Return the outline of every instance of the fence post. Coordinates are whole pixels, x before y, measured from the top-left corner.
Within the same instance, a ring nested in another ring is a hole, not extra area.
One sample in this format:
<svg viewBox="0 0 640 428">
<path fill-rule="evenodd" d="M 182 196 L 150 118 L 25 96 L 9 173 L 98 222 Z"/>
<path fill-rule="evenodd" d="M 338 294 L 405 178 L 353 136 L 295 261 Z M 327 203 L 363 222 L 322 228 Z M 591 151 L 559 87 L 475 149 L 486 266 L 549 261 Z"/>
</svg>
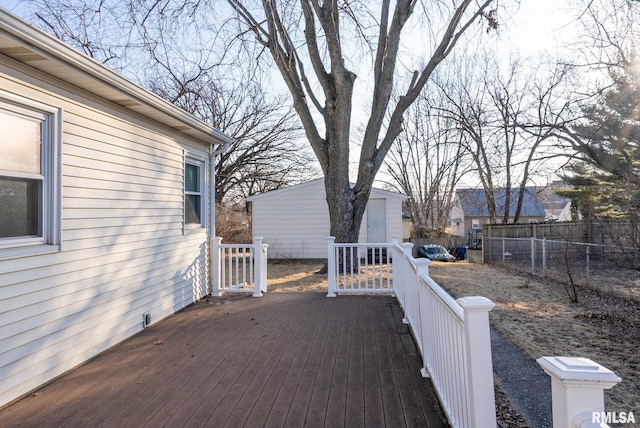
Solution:
<svg viewBox="0 0 640 428">
<path fill-rule="evenodd" d="M 402 294 L 401 303 L 403 310 L 404 316 L 402 320 L 403 324 L 409 324 L 409 320 L 406 316 L 407 310 L 407 290 L 409 289 L 408 282 L 412 280 L 411 273 L 412 269 L 409 262 L 413 259 L 412 254 L 414 243 L 406 242 L 402 244 L 403 251 L 402 254 L 402 262 L 401 260 L 402 268 Z"/>
<path fill-rule="evenodd" d="M 543 238 L 542 241 L 542 276 L 543 278 L 546 277 L 546 255 L 547 257 L 546 248 L 546 238 Z"/>
<path fill-rule="evenodd" d="M 212 273 L 211 277 L 212 287 L 212 295 L 216 297 L 220 296 L 222 294 L 220 290 L 220 283 L 221 279 L 220 270 L 221 257 L 220 250 L 222 239 L 221 237 L 216 237 L 211 240 L 211 257 Z"/>
<path fill-rule="evenodd" d="M 531 238 L 531 271 L 532 275 L 535 275 L 535 238 L 533 235 Z M 534 225 L 534 232 L 535 230 L 535 223 Z"/>
<path fill-rule="evenodd" d="M 327 239 L 327 263 L 328 285 L 328 292 L 327 297 L 336 297 L 335 288 L 335 283 L 336 279 L 335 275 L 336 271 L 335 266 L 335 253 L 334 244 L 336 238 L 330 235 Z"/>
<path fill-rule="evenodd" d="M 586 275 L 587 283 L 591 282 L 590 281 L 590 245 L 587 244 L 585 247 L 586 247 Z"/>
<path fill-rule="evenodd" d="M 609 389 L 622 380 L 608 369 L 586 358 L 566 357 L 542 357 L 536 361 L 552 379 L 552 402 L 553 428 L 573 427 L 579 421 L 595 422 L 595 415 L 599 421 L 604 414 L 604 389 Z"/>
<path fill-rule="evenodd" d="M 490 300 L 482 296 L 462 297 L 456 300 L 464 312 L 464 324 L 466 356 L 469 380 L 469 397 L 471 426 L 475 428 L 496 428 L 496 421 L 494 387 L 489 322 L 489 311 L 496 305 Z"/>
<path fill-rule="evenodd" d="M 254 290 L 253 297 L 262 297 L 263 277 L 262 273 L 263 268 L 262 266 L 263 262 L 262 257 L 262 237 L 254 237 L 253 240 L 253 248 L 252 248 L 254 260 Z M 264 279 L 266 280 L 266 276 Z"/>
</svg>

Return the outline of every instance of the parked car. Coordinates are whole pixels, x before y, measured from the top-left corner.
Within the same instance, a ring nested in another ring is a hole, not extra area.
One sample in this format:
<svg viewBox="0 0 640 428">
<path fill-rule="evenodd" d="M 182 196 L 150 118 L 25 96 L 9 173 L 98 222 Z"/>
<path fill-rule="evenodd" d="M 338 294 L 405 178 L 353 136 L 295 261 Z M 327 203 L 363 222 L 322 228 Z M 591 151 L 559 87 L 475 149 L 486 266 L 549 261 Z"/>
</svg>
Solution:
<svg viewBox="0 0 640 428">
<path fill-rule="evenodd" d="M 447 262 L 456 260 L 456 258 L 452 255 L 443 247 L 439 245 L 425 245 L 418 247 L 417 252 L 418 257 L 425 257 L 431 260 L 436 261 L 443 261 Z"/>
</svg>

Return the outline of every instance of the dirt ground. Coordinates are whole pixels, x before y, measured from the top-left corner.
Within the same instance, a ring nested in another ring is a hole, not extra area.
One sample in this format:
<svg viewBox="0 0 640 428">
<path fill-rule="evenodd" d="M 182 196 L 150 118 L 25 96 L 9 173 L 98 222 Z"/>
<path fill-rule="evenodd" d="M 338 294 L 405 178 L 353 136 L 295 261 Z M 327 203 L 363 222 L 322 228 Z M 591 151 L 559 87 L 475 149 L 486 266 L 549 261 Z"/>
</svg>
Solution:
<svg viewBox="0 0 640 428">
<path fill-rule="evenodd" d="M 430 275 L 455 297 L 480 295 L 491 299 L 496 305 L 490 314 L 491 324 L 504 336 L 522 349 L 534 360 L 542 356 L 566 356 L 587 357 L 614 371 L 623 381 L 605 393 L 606 411 L 640 413 L 640 381 L 637 376 L 640 371 L 640 303 L 631 299 L 600 292 L 587 288 L 578 288 L 579 303 L 571 303 L 564 285 L 527 274 L 510 271 L 498 266 L 464 262 L 451 263 L 433 262 L 430 267 Z M 322 265 L 322 261 L 270 261 L 268 267 L 268 292 L 315 291 L 327 291 L 327 275 L 316 274 Z M 497 398 L 499 426 L 515 426 L 508 420 L 514 412 L 498 390 Z"/>
</svg>

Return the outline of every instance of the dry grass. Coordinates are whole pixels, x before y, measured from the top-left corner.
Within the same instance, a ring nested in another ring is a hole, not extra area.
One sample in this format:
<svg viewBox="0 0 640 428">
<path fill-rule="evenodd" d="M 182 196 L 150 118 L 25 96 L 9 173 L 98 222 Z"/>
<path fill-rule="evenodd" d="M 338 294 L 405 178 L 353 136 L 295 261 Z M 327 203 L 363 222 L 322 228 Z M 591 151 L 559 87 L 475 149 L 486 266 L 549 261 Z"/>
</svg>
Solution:
<svg viewBox="0 0 640 428">
<path fill-rule="evenodd" d="M 327 274 L 319 274 L 317 273 L 324 264 L 322 261 L 307 261 L 303 260 L 291 261 L 272 261 L 270 260 L 268 264 L 267 277 L 268 275 L 268 291 L 273 292 L 328 291 L 328 285 Z"/>
<path fill-rule="evenodd" d="M 622 379 L 621 383 L 605 393 L 608 411 L 640 412 L 640 383 L 637 377 L 640 364 L 640 305 L 632 300 L 597 292 L 586 288 L 578 288 L 579 303 L 571 304 L 564 285 L 528 275 L 516 273 L 494 266 L 462 262 L 453 264 L 433 263 L 430 270 L 431 276 L 454 296 L 483 295 L 497 304 L 490 314 L 491 324 L 509 340 L 521 348 L 534 359 L 544 356 L 566 356 L 587 357 L 614 371 Z"/>
</svg>

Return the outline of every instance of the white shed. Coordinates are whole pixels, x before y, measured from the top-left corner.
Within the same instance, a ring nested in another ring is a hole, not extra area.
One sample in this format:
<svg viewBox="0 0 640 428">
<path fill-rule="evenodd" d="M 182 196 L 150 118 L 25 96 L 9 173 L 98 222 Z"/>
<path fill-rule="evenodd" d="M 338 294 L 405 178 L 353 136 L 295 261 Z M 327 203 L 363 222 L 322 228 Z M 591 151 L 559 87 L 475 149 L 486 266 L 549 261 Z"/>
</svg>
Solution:
<svg viewBox="0 0 640 428">
<path fill-rule="evenodd" d="M 314 259 L 327 257 L 327 239 L 330 229 L 329 214 L 326 199 L 323 178 L 253 196 L 246 199 L 252 204 L 253 235 L 263 237 L 265 243 L 269 244 L 269 257 L 274 258 Z M 360 229 L 359 242 L 390 242 L 393 237 L 401 239 L 403 235 L 402 214 L 402 202 L 407 196 L 373 187 Z"/>
<path fill-rule="evenodd" d="M 154 323 L 194 302 L 209 292 L 209 248 L 212 231 L 211 191 L 214 148 L 231 141 L 228 137 L 121 76 L 0 8 L 0 407 L 142 330 L 145 324 Z"/>
</svg>

